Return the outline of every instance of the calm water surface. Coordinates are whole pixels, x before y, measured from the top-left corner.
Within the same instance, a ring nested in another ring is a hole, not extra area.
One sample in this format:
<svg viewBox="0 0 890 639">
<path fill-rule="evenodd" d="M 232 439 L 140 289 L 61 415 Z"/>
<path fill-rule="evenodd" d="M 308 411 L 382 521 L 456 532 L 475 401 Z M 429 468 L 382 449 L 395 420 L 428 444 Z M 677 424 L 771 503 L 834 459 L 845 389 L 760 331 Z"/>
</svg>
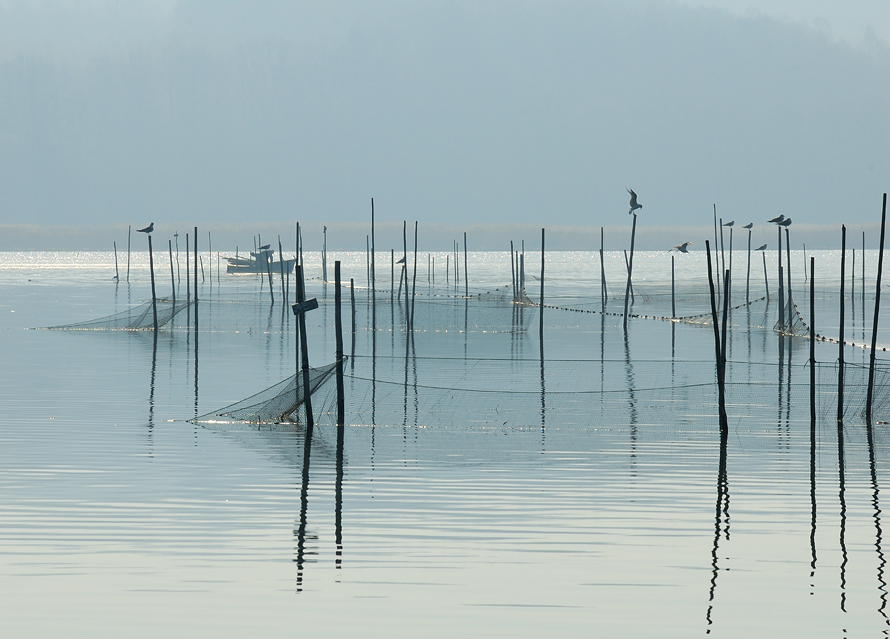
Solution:
<svg viewBox="0 0 890 639">
<path fill-rule="evenodd" d="M 619 316 L 577 312 L 601 310 L 598 253 L 554 253 L 547 261 L 547 304 L 572 310 L 546 309 L 542 344 L 537 308 L 516 319 L 508 302 L 456 299 L 437 258 L 436 286 L 419 270 L 414 342 L 404 330 L 404 309 L 389 298 L 389 255 L 378 258 L 377 309 L 369 307 L 364 254 L 337 255 L 358 286 L 355 343 L 345 294 L 348 417 L 342 438 L 323 422 L 308 441 L 303 425 L 220 425 L 187 421 L 265 389 L 294 372 L 293 320 L 274 279 L 275 305 L 257 278 L 228 276 L 199 283 L 198 330 L 181 315 L 155 338 L 151 332 L 27 330 L 102 317 L 151 298 L 146 255 L 134 255 L 129 282 L 113 283 L 114 254 L 0 254 L 0 580 L 0 633 L 4 636 L 387 636 L 879 636 L 890 631 L 882 490 L 890 477 L 890 440 L 884 424 L 870 430 L 853 414 L 840 428 L 832 416 L 831 373 L 838 346 L 819 342 L 821 418 L 810 431 L 807 340 L 778 338 L 772 330 L 778 304 L 759 301 L 733 312 L 729 354 L 729 435 L 721 441 L 717 420 L 712 327 L 635 318 L 625 335 Z M 670 257 L 662 252 L 635 257 L 635 314 L 670 315 Z M 308 315 L 313 366 L 334 360 L 333 289 L 312 278 L 307 285 L 322 307 Z M 676 260 L 678 316 L 708 311 L 706 263 L 699 253 Z M 817 257 L 817 328 L 826 335 L 837 335 L 837 253 L 823 252 Z M 509 254 L 470 254 L 471 294 L 510 284 Z M 847 339 L 867 343 L 874 299 L 858 282 L 848 305 Z M 610 312 L 623 312 L 622 254 L 607 254 Z M 796 299 L 803 307 L 803 254 L 791 254 Z M 744 270 L 733 288 L 733 304 L 745 302 Z M 164 263 L 158 286 L 164 296 L 170 289 L 169 264 Z M 751 285 L 751 298 L 763 296 L 762 265 Z M 864 350 L 847 347 L 848 362 L 867 362 Z M 319 277 L 320 260 L 310 253 L 306 273 Z M 868 254 L 866 284 L 872 287 L 876 256 Z M 537 299 L 539 282 L 529 272 L 527 290 Z M 774 292 L 775 254 L 767 264 Z"/>
</svg>

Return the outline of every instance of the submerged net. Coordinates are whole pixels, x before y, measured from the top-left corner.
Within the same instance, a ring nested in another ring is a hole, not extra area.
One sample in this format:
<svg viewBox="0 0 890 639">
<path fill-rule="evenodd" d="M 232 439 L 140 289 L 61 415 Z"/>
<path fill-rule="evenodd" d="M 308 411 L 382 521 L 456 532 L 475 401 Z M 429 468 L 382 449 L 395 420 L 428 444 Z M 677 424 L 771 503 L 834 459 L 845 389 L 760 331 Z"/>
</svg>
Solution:
<svg viewBox="0 0 890 639">
<path fill-rule="evenodd" d="M 304 401 L 302 372 L 292 376 L 243 400 L 196 418 L 192 422 L 221 423 L 234 422 L 263 424 L 268 423 L 295 422 L 298 418 L 297 412 L 303 405 Z M 310 394 L 314 395 L 333 377 L 337 367 L 337 362 L 318 368 L 310 368 Z M 323 401 L 318 407 L 313 406 L 313 413 L 324 414 L 330 412 L 329 401 Z"/>
<path fill-rule="evenodd" d="M 154 328 L 154 317 L 151 300 L 115 314 L 84 322 L 49 327 L 45 327 L 46 330 L 145 330 Z M 176 315 L 194 303 L 181 300 L 173 300 L 165 298 L 156 299 L 158 326 L 163 326 L 170 322 Z"/>
</svg>

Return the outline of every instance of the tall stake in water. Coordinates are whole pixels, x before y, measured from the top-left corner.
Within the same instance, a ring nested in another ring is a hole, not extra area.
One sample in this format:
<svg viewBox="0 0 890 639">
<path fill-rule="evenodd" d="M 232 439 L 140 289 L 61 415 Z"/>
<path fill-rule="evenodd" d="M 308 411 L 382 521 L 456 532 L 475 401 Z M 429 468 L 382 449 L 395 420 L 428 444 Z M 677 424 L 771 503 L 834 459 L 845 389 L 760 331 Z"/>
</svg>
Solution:
<svg viewBox="0 0 890 639">
<path fill-rule="evenodd" d="M 510 243 L 511 269 L 512 282 L 513 294 L 513 301 L 516 302 L 518 294 L 517 281 L 517 273 L 514 254 L 513 240 Z"/>
<path fill-rule="evenodd" d="M 465 291 L 465 297 L 468 297 L 468 272 L 467 249 L 467 236 L 466 232 L 463 233 L 464 245 L 464 269 Z"/>
<path fill-rule="evenodd" d="M 635 233 L 637 218 L 636 213 L 633 213 L 633 218 L 631 242 L 631 250 L 627 270 L 628 272 L 625 296 L 623 325 L 625 330 L 627 329 L 628 311 L 629 300 L 631 291 L 631 283 L 634 251 Z"/>
<path fill-rule="evenodd" d="M 116 247 L 116 242 L 113 242 L 114 249 L 115 263 L 115 268 L 116 274 L 114 279 L 118 282 L 119 282 L 119 278 L 118 259 Z"/>
<path fill-rule="evenodd" d="M 748 231 L 747 252 L 747 263 L 746 286 L 746 304 L 750 303 L 749 294 L 750 296 L 750 291 L 751 251 L 751 245 L 752 231 L 749 227 Z"/>
<path fill-rule="evenodd" d="M 129 282 L 130 268 L 131 241 L 131 225 L 128 225 L 128 240 L 127 263 L 127 282 Z"/>
<path fill-rule="evenodd" d="M 887 194 L 884 192 L 883 196 L 881 230 L 880 238 L 878 264 L 876 279 L 876 291 L 874 317 L 873 324 L 871 349 L 869 363 L 869 374 L 867 392 L 866 419 L 869 424 L 873 423 L 871 417 L 874 382 L 875 359 L 879 312 L 880 308 L 880 300 L 882 273 L 883 252 L 884 246 L 887 198 Z M 863 254 L 863 272 L 864 270 L 864 252 Z M 863 245 L 864 243 L 864 232 L 863 234 Z"/>
<path fill-rule="evenodd" d="M 194 298 L 196 305 L 196 313 L 197 315 L 198 292 L 198 281 L 197 277 L 198 273 L 198 264 L 197 227 L 194 227 Z"/>
<path fill-rule="evenodd" d="M 172 240 L 168 240 L 169 258 L 170 263 L 171 279 L 172 294 L 173 308 L 173 312 L 175 315 L 176 299 L 176 284 L 174 270 L 173 265 L 173 261 Z"/>
<path fill-rule="evenodd" d="M 304 406 L 306 415 L 307 426 L 311 428 L 314 424 L 311 400 L 311 391 L 309 367 L 308 352 L 308 345 L 306 331 L 305 316 L 305 312 L 298 313 L 298 321 L 300 329 L 300 338 L 302 369 L 303 393 Z M 305 301 L 305 295 L 302 266 L 298 266 L 295 274 L 296 286 L 297 302 L 301 303 Z"/>
<path fill-rule="evenodd" d="M 725 399 L 723 369 L 721 365 L 722 350 L 721 346 L 720 327 L 718 321 L 714 281 L 712 267 L 712 259 L 709 241 L 706 240 L 707 259 L 712 321 L 715 340 L 715 353 L 716 369 L 718 385 L 719 407 L 719 412 L 721 432 L 727 423 L 727 419 L 725 409 Z"/>
<path fill-rule="evenodd" d="M 782 228 L 778 226 L 778 246 L 777 257 L 778 279 L 779 311 L 780 326 L 784 325 L 785 321 L 785 307 L 784 284 L 784 277 L 782 267 Z"/>
<path fill-rule="evenodd" d="M 811 424 L 815 424 L 816 417 L 815 394 L 816 365 L 815 356 L 815 343 L 816 339 L 815 328 L 815 304 L 814 267 L 815 260 L 812 256 L 810 259 L 810 274 L 809 278 L 810 288 L 809 313 L 810 321 L 810 401 Z"/>
<path fill-rule="evenodd" d="M 845 285 L 845 259 L 846 237 L 846 228 L 842 224 L 842 242 L 841 263 L 840 286 L 839 315 L 839 331 L 838 380 L 837 421 L 842 422 L 844 413 L 843 409 L 844 381 L 844 346 L 845 296 L 844 283 Z"/>
<path fill-rule="evenodd" d="M 671 254 L 671 286 L 672 314 L 672 318 L 676 319 L 675 300 L 675 257 Z"/>
<path fill-rule="evenodd" d="M 343 342 L 341 308 L 341 264 L 339 260 L 335 260 L 335 323 L 336 355 L 337 367 L 336 371 L 337 379 L 337 425 L 342 429 L 345 425 L 344 373 L 343 368 Z"/>
<path fill-rule="evenodd" d="M 150 264 L 151 285 L 152 291 L 152 300 L 153 322 L 154 331 L 157 332 L 158 328 L 157 306 L 156 301 L 155 281 L 153 265 L 153 260 L 152 239 L 150 233 L 148 237 Z"/>
<path fill-rule="evenodd" d="M 770 297 L 768 283 L 768 273 L 765 258 L 765 251 L 763 251 L 762 254 L 763 267 L 765 284 L 765 289 L 767 304 L 769 304 Z"/>
<path fill-rule="evenodd" d="M 414 248 L 414 261 L 413 272 L 412 293 L 410 310 L 411 318 L 411 331 L 414 331 L 414 304 L 416 297 L 417 258 L 418 227 L 418 221 L 415 221 Z"/>
<path fill-rule="evenodd" d="M 604 265 L 604 228 L 601 226 L 601 245 L 599 253 L 600 253 L 601 269 L 601 304 L 604 310 L 605 309 L 607 294 L 607 289 Z"/>
<path fill-rule="evenodd" d="M 787 289 L 788 308 L 787 311 L 787 326 L 790 328 L 793 322 L 793 306 L 791 280 L 791 275 L 790 242 L 788 226 L 785 226 L 785 236 L 786 242 L 785 246 L 786 250 Z"/>
<path fill-rule="evenodd" d="M 542 228 L 541 269 L 540 301 L 540 336 L 543 341 L 543 328 L 544 306 L 544 284 L 545 262 L 545 229 Z M 635 214 L 633 218 L 637 218 Z M 626 316 L 625 321 L 626 323 Z"/>
</svg>

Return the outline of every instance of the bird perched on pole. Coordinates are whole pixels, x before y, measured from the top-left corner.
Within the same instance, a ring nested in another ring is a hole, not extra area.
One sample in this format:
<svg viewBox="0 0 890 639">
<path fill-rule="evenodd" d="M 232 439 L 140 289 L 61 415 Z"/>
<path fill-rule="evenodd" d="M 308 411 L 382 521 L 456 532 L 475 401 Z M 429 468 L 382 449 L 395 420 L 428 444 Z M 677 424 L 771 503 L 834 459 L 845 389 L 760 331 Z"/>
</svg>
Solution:
<svg viewBox="0 0 890 639">
<path fill-rule="evenodd" d="M 271 244 L 266 244 L 259 247 L 259 250 L 269 250 L 271 246 Z"/>
<path fill-rule="evenodd" d="M 792 219 L 790 218 L 786 218 L 786 219 L 777 224 L 786 228 L 791 225 L 792 221 Z"/>
<path fill-rule="evenodd" d="M 766 249 L 767 248 L 767 244 L 764 244 L 754 250 L 758 251 L 762 251 Z"/>
<path fill-rule="evenodd" d="M 152 233 L 154 228 L 154 223 L 152 222 L 146 227 L 141 229 L 137 229 L 137 232 L 140 232 L 148 234 Z"/>
<path fill-rule="evenodd" d="M 629 204 L 630 207 L 629 214 L 633 214 L 637 209 L 641 209 L 642 205 L 638 203 L 637 198 L 637 194 L 631 189 L 626 189 L 631 196 Z"/>
<path fill-rule="evenodd" d="M 779 224 L 785 219 L 785 215 L 779 215 L 779 216 L 772 219 L 768 221 L 770 223 Z"/>
<path fill-rule="evenodd" d="M 753 228 L 753 222 L 752 222 L 745 225 L 743 227 L 744 229 L 748 229 L 749 230 Z"/>
<path fill-rule="evenodd" d="M 723 224 L 724 227 L 732 227 L 734 224 L 734 220 L 728 222 Z"/>
<path fill-rule="evenodd" d="M 688 255 L 688 246 L 692 243 L 687 241 L 679 245 L 673 247 L 670 251 L 677 251 Z"/>
</svg>

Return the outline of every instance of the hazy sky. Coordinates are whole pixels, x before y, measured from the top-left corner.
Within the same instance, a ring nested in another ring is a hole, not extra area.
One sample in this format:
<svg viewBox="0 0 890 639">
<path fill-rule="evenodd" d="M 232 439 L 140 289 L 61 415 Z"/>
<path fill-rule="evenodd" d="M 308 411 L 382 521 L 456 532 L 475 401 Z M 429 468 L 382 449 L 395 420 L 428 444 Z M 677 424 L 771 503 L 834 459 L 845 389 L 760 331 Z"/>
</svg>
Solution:
<svg viewBox="0 0 890 639">
<path fill-rule="evenodd" d="M 291 220 L 342 221 L 366 219 L 372 195 L 382 218 L 448 222 L 589 225 L 628 223 L 626 186 L 638 190 L 646 223 L 689 225 L 707 223 L 714 202 L 724 217 L 760 221 L 781 212 L 805 223 L 864 222 L 879 216 L 880 196 L 890 182 L 890 1 L 715 0 L 402 2 L 175 0 L 0 0 L 0 223 L 101 224 L 173 220 L 199 223 Z"/>
</svg>

